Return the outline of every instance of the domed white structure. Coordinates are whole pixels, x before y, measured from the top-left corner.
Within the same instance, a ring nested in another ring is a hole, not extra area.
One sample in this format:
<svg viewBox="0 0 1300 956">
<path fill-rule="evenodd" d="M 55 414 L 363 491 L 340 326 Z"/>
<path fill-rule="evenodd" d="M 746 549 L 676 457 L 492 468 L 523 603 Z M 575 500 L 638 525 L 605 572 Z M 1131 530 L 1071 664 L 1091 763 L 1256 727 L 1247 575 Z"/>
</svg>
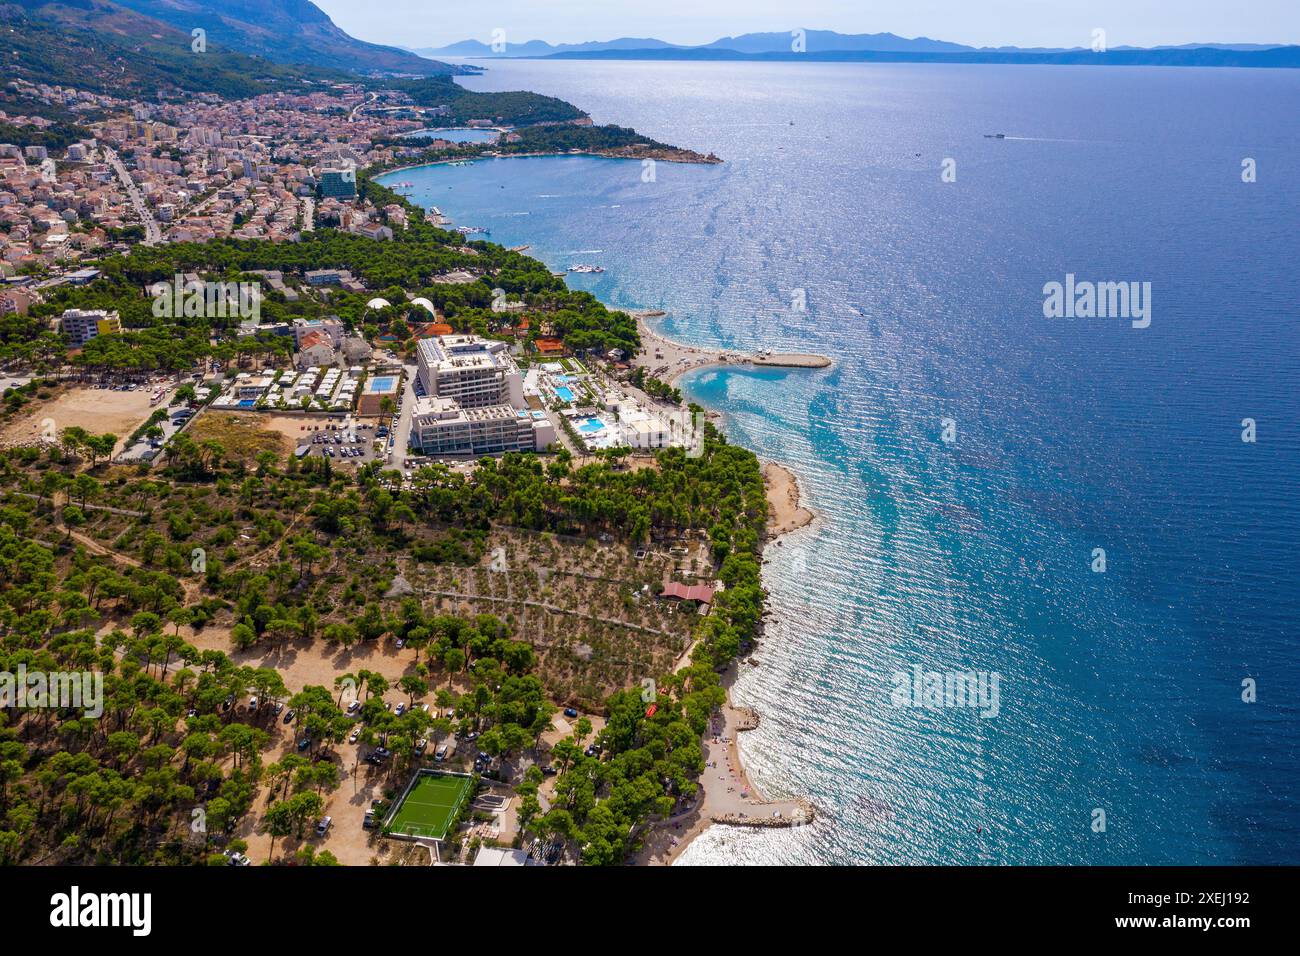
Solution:
<svg viewBox="0 0 1300 956">
<path fill-rule="evenodd" d="M 390 302 L 380 296 L 367 301 L 367 309 L 380 309 L 390 307 Z"/>
<path fill-rule="evenodd" d="M 436 317 L 436 310 L 431 301 L 423 297 L 418 297 L 411 300 L 410 305 L 422 307 L 432 316 Z"/>
</svg>

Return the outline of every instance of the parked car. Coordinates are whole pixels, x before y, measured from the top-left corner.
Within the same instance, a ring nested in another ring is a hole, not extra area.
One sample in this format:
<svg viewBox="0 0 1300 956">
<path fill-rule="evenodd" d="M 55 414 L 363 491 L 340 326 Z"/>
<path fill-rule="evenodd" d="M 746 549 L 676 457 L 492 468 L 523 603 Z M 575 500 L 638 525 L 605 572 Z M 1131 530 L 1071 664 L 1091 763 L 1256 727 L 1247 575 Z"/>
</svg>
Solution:
<svg viewBox="0 0 1300 956">
<path fill-rule="evenodd" d="M 568 707 L 563 710 L 564 717 L 572 719 L 577 718 L 579 715 L 578 711 L 572 707 Z"/>
<path fill-rule="evenodd" d="M 283 723 L 287 725 L 291 723 L 294 719 L 296 715 L 296 710 L 290 709 L 285 715 L 283 719 Z"/>
<path fill-rule="evenodd" d="M 400 701 L 396 706 L 394 713 L 399 717 L 406 711 L 406 704 Z"/>
<path fill-rule="evenodd" d="M 316 834 L 319 838 L 325 836 L 332 824 L 332 818 L 329 816 L 325 816 L 317 823 L 316 830 Z"/>
<path fill-rule="evenodd" d="M 353 731 L 348 738 L 349 743 L 356 743 L 359 738 L 361 732 L 361 728 L 357 726 Z"/>
<path fill-rule="evenodd" d="M 311 745 L 311 741 L 310 737 L 304 737 L 297 742 L 297 750 L 301 752 L 307 749 Z"/>
</svg>

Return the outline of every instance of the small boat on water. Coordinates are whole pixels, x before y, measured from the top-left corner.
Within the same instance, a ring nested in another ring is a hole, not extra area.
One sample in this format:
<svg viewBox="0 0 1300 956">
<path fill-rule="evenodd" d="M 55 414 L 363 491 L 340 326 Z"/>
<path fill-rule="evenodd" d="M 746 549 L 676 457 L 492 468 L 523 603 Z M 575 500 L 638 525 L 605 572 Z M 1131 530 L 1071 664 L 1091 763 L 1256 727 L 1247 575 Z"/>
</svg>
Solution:
<svg viewBox="0 0 1300 956">
<path fill-rule="evenodd" d="M 569 265 L 567 272 L 573 273 L 586 274 L 597 273 L 602 273 L 606 270 L 601 266 L 590 264 L 580 264 Z"/>
<path fill-rule="evenodd" d="M 997 133 L 993 134 L 984 134 L 984 138 L 1005 139 L 1006 137 L 1004 133 Z"/>
<path fill-rule="evenodd" d="M 484 227 L 468 226 L 458 226 L 455 231 L 463 235 L 482 234 L 490 234 L 490 230 Z"/>
</svg>

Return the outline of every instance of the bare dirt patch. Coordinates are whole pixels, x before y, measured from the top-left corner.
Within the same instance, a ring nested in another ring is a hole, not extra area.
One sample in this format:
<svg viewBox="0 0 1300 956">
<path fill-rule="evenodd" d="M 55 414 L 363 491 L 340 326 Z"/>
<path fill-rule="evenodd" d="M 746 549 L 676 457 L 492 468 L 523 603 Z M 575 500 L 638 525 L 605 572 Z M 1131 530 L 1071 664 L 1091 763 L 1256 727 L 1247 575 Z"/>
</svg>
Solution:
<svg viewBox="0 0 1300 956">
<path fill-rule="evenodd" d="M 292 442 L 283 432 L 269 426 L 270 422 L 262 416 L 209 411 L 198 416 L 188 430 L 189 436 L 196 442 L 214 441 L 221 445 L 226 459 L 250 462 L 263 452 L 271 452 L 278 457 L 288 453 L 292 448 Z"/>
<path fill-rule="evenodd" d="M 65 391 L 46 402 L 33 404 L 0 431 L 0 443 L 7 445 L 34 444 L 52 431 L 55 436 L 65 428 L 78 426 L 94 434 L 112 433 L 119 438 L 115 452 L 121 450 L 125 441 L 151 414 L 150 390 L 116 391 L 108 389 L 74 388 Z"/>
</svg>

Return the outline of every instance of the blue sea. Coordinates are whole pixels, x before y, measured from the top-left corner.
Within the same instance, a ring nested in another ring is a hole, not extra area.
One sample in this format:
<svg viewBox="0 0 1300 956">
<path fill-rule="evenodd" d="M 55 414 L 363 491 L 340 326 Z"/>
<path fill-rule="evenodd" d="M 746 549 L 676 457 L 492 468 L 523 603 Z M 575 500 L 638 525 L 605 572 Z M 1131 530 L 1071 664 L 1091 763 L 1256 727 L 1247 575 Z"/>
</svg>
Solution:
<svg viewBox="0 0 1300 956">
<path fill-rule="evenodd" d="M 441 139 L 456 143 L 481 143 L 493 141 L 500 135 L 498 131 L 493 129 L 459 128 L 433 128 L 429 129 L 418 130 L 405 134 L 408 138 L 425 139 Z"/>
<path fill-rule="evenodd" d="M 1300 596 L 1300 73 L 1295 71 L 1013 66 L 500 61 L 464 84 L 476 89 L 526 89 L 567 98 L 605 121 L 724 158 L 718 167 L 571 157 L 496 160 L 398 173 L 413 198 L 560 268 L 591 261 L 608 271 L 568 279 L 614 306 L 665 309 L 662 332 L 699 345 L 823 352 L 836 360 L 831 370 L 707 370 L 682 380 L 688 397 L 722 412 L 729 438 L 794 468 L 819 521 L 768 549 L 765 576 L 775 620 L 734 694 L 763 713 L 763 725 L 740 740 L 753 780 L 769 795 L 807 794 L 822 812 L 815 824 L 787 832 L 713 828 L 689 847 L 679 863 L 1188 864 L 1300 863 L 1300 672 L 1296 654 Z M 1045 284 L 1084 281 L 1150 283 L 1150 325 L 1119 318 L 1045 318 Z M 904 706 L 895 688 L 914 669 L 939 676 L 977 671 L 998 685 L 997 708 Z"/>
</svg>

